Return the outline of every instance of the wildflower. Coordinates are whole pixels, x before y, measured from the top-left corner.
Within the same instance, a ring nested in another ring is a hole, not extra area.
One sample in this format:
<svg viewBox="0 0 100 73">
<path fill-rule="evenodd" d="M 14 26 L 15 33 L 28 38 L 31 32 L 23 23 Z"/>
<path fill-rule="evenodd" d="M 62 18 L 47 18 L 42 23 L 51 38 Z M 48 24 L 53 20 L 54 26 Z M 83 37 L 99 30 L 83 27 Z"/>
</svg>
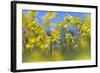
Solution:
<svg viewBox="0 0 100 73">
<path fill-rule="evenodd" d="M 60 31 L 56 30 L 52 30 L 50 34 L 51 34 L 52 38 L 52 41 L 55 42 L 59 42 L 60 38 Z"/>
<path fill-rule="evenodd" d="M 36 40 L 36 38 L 35 37 L 31 37 L 31 39 L 30 37 L 28 41 L 29 43 L 30 44 L 34 44 Z"/>
<path fill-rule="evenodd" d="M 53 43 L 55 47 L 57 47 L 61 44 L 57 43 L 54 43 L 56 42 Z"/>
<path fill-rule="evenodd" d="M 24 32 L 22 33 L 26 34 L 27 30 L 26 26 L 25 28 L 24 26 Z"/>
</svg>

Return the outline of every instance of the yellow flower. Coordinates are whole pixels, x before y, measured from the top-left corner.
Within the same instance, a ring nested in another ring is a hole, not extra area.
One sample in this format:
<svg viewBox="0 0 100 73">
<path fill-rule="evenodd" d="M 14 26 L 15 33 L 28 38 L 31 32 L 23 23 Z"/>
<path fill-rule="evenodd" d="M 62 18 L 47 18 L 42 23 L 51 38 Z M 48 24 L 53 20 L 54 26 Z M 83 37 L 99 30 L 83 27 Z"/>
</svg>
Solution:
<svg viewBox="0 0 100 73">
<path fill-rule="evenodd" d="M 35 22 L 35 20 L 33 20 L 33 21 L 28 24 L 27 23 L 27 28 L 30 29 L 34 26 Z"/>
<path fill-rule="evenodd" d="M 48 45 L 51 43 L 51 40 L 49 36 L 47 36 L 44 38 L 45 42 L 44 43 Z"/>
<path fill-rule="evenodd" d="M 60 28 L 63 28 L 64 26 L 65 25 L 61 23 L 59 24 Z"/>
<path fill-rule="evenodd" d="M 43 49 L 44 47 L 43 43 L 42 45 L 41 43 L 40 48 Z"/>
<path fill-rule="evenodd" d="M 34 44 L 36 40 L 36 38 L 35 37 L 31 37 L 30 39 L 29 37 L 29 44 Z"/>
<path fill-rule="evenodd" d="M 64 19 L 65 22 L 69 23 L 70 21 L 69 17 L 67 15 Z"/>
<path fill-rule="evenodd" d="M 52 41 L 55 42 L 59 42 L 60 36 L 60 31 L 58 30 L 52 30 L 50 34 L 51 34 L 52 38 Z"/>
<path fill-rule="evenodd" d="M 65 30 L 67 31 L 69 28 L 67 23 L 66 25 L 64 25 Z"/>
<path fill-rule="evenodd" d="M 42 26 L 41 24 L 37 30 L 38 32 L 43 30 L 44 28 L 43 24 Z"/>
<path fill-rule="evenodd" d="M 69 33 L 65 34 L 66 38 L 67 39 L 71 38 L 71 34 L 67 34 Z"/>
<path fill-rule="evenodd" d="M 59 30 L 52 30 L 51 33 L 52 36 L 59 36 L 60 32 Z"/>
<path fill-rule="evenodd" d="M 28 49 L 32 49 L 33 45 L 27 44 L 26 47 Z"/>
</svg>

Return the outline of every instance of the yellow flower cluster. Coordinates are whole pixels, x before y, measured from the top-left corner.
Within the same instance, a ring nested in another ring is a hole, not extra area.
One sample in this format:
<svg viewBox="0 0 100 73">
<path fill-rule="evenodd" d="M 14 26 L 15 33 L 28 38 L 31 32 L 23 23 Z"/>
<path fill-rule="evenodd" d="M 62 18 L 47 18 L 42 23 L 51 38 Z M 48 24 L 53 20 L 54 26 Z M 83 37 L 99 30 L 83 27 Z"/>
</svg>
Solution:
<svg viewBox="0 0 100 73">
<path fill-rule="evenodd" d="M 68 42 L 70 42 L 71 38 L 72 40 L 72 35 L 70 33 L 66 33 L 68 34 L 65 34 L 65 37 Z"/>
<path fill-rule="evenodd" d="M 50 34 L 51 34 L 52 38 L 52 41 L 55 42 L 59 43 L 60 37 L 60 31 L 58 30 L 52 30 Z"/>
<path fill-rule="evenodd" d="M 90 30 L 91 32 L 90 21 L 89 19 L 85 19 L 85 20 L 81 28 L 80 29 L 81 36 L 87 38 L 85 37 L 89 37 L 91 33 Z"/>
</svg>

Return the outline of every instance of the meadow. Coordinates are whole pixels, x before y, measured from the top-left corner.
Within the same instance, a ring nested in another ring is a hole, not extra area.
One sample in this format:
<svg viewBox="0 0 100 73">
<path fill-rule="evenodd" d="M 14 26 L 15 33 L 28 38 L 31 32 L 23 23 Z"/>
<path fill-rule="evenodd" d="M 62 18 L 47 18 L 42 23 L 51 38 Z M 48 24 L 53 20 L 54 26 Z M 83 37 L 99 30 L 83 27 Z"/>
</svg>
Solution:
<svg viewBox="0 0 100 73">
<path fill-rule="evenodd" d="M 27 10 L 23 10 L 22 13 L 22 59 L 23 63 L 40 62 L 45 62 L 58 61 L 62 61 L 79 60 L 87 60 L 91 59 L 91 18 L 91 14 L 89 13 L 71 12 L 66 12 L 58 11 L 60 12 L 49 11 L 45 11 Z"/>
</svg>

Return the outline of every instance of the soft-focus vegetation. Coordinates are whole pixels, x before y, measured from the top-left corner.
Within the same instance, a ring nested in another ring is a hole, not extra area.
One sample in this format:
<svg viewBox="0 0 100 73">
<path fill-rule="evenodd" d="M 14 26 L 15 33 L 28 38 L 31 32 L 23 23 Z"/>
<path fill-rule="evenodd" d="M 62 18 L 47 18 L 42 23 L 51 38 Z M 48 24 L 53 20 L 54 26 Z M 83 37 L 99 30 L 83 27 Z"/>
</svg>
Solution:
<svg viewBox="0 0 100 73">
<path fill-rule="evenodd" d="M 56 61 L 74 60 L 87 60 L 91 58 L 91 39 L 91 22 L 90 17 L 88 13 L 82 13 L 85 14 L 84 18 L 83 18 L 80 16 L 74 16 L 69 13 L 65 12 L 63 12 L 67 14 L 63 17 L 63 21 L 57 21 L 60 17 L 58 12 L 47 12 L 41 16 L 43 17 L 39 16 L 39 12 L 43 12 L 41 11 L 36 11 L 32 10 L 26 11 L 28 10 L 23 10 L 22 15 L 22 49 L 22 61 L 25 62 L 39 62 Z M 53 19 L 56 20 L 56 23 L 52 22 Z M 74 15 L 74 12 L 73 13 Z M 43 20 L 40 20 L 41 19 Z"/>
</svg>

